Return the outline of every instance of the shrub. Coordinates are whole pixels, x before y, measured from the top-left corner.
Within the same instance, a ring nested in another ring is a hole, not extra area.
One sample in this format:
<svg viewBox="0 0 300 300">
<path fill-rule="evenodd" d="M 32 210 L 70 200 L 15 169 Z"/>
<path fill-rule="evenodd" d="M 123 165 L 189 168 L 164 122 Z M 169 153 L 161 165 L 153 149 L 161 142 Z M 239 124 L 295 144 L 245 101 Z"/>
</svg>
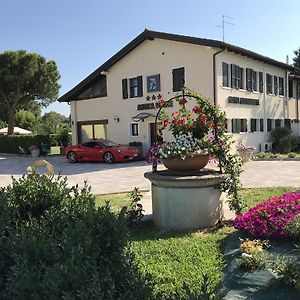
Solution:
<svg viewBox="0 0 300 300">
<path fill-rule="evenodd" d="M 93 197 L 88 186 L 80 190 L 76 187 L 68 187 L 66 178 L 60 177 L 56 179 L 38 175 L 20 178 L 19 182 L 15 179 L 10 187 L 0 189 L 0 230 L 0 265 L 1 269 L 0 282 L 0 299 L 147 299 L 149 291 L 140 278 L 135 264 L 133 255 L 128 249 L 128 233 L 126 211 L 115 214 L 111 212 L 109 205 L 96 209 Z"/>
<path fill-rule="evenodd" d="M 291 130 L 287 127 L 275 127 L 271 132 L 271 136 L 273 140 L 274 146 L 275 151 L 278 152 L 283 153 L 287 153 L 291 151 L 292 143 Z"/>
<path fill-rule="evenodd" d="M 274 197 L 268 200 L 263 202 L 252 208 L 246 213 L 238 216 L 233 222 L 234 227 L 239 230 L 248 232 L 253 235 L 257 236 L 268 237 L 284 237 L 286 234 L 284 230 L 286 224 L 294 219 L 300 212 L 300 193 L 299 192 L 295 193 L 290 193 L 284 194 L 278 197 Z"/>
<path fill-rule="evenodd" d="M 300 214 L 294 218 L 294 219 L 287 223 L 284 229 L 287 235 L 288 235 L 294 238 L 299 240 L 300 242 Z"/>
<path fill-rule="evenodd" d="M 0 148 L 2 153 L 13 153 L 17 154 L 18 152 L 18 146 L 20 146 L 25 149 L 28 150 L 28 148 L 32 145 L 40 146 L 43 143 L 49 145 L 50 145 L 50 136 L 48 135 L 43 135 L 25 136 L 21 136 L 18 135 L 14 136 L 0 136 Z"/>
<path fill-rule="evenodd" d="M 289 154 L 288 152 L 288 157 L 291 158 L 296 158 L 296 153 L 290 152 Z"/>
</svg>

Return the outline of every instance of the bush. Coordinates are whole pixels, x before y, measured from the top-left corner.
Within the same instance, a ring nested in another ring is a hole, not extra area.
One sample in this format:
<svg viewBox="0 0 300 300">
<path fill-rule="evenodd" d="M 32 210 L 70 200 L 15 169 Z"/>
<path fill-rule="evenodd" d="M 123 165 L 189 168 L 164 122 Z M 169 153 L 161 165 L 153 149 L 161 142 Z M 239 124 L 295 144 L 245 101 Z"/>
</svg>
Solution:
<svg viewBox="0 0 300 300">
<path fill-rule="evenodd" d="M 300 212 L 300 192 L 296 193 L 290 193 L 284 194 L 278 197 L 274 197 L 268 200 L 263 202 L 252 208 L 246 213 L 241 215 L 238 215 L 233 222 L 234 227 L 239 230 L 244 231 L 256 236 L 269 237 L 282 237 L 286 236 L 284 229 L 288 222 L 292 221 Z"/>
<path fill-rule="evenodd" d="M 94 200 L 89 187 L 85 186 L 81 191 L 76 187 L 68 188 L 66 178 L 55 179 L 40 175 L 21 178 L 19 181 L 13 180 L 12 186 L 0 189 L 0 265 L 1 269 L 0 282 L 0 299 L 147 299 L 149 291 L 140 278 L 135 264 L 133 255 L 128 249 L 128 234 L 126 211 L 115 214 L 111 212 L 109 205 L 96 209 Z"/>
<path fill-rule="evenodd" d="M 297 216 L 291 221 L 287 223 L 284 229 L 285 229 L 286 234 L 294 238 L 299 240 L 300 242 L 300 214 Z"/>
<path fill-rule="evenodd" d="M 275 127 L 271 132 L 271 136 L 273 140 L 275 153 L 276 152 L 283 153 L 287 153 L 291 151 L 292 146 L 292 142 L 291 131 L 288 127 Z"/>
<path fill-rule="evenodd" d="M 49 145 L 51 140 L 49 135 L 36 135 L 32 136 L 28 135 L 24 136 L 17 135 L 13 136 L 0 136 L 0 148 L 2 153 L 13 153 L 17 154 L 18 152 L 18 146 L 20 146 L 25 149 L 28 150 L 28 148 L 32 145 L 40 146 L 43 143 Z"/>
</svg>

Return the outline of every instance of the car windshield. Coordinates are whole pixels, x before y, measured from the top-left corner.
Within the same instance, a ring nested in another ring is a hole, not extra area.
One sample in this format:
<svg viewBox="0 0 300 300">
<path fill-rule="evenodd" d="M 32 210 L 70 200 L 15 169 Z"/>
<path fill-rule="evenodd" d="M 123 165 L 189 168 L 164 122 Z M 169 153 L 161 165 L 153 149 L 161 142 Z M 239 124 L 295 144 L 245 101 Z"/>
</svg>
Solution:
<svg viewBox="0 0 300 300">
<path fill-rule="evenodd" d="M 100 143 L 107 147 L 119 146 L 117 145 L 120 145 L 116 143 L 109 140 L 101 140 Z"/>
</svg>

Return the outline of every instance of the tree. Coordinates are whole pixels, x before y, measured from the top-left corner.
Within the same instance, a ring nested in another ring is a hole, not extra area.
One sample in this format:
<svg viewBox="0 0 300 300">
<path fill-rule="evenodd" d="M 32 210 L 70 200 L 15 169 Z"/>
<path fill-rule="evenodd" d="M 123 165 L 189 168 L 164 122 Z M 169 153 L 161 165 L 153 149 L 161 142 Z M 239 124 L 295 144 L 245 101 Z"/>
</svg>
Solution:
<svg viewBox="0 0 300 300">
<path fill-rule="evenodd" d="M 69 123 L 69 119 L 63 115 L 53 111 L 44 114 L 42 118 L 43 128 L 43 133 L 46 134 L 58 134 L 63 127 L 67 127 L 68 128 L 70 127 Z"/>
<path fill-rule="evenodd" d="M 22 110 L 20 110 L 16 112 L 16 124 L 20 127 L 31 131 L 35 128 L 35 124 L 37 121 L 37 120 L 34 114 L 30 111 Z"/>
<path fill-rule="evenodd" d="M 294 54 L 297 56 L 293 58 L 293 63 L 294 67 L 299 68 L 300 70 L 300 46 L 299 49 L 294 51 Z"/>
<path fill-rule="evenodd" d="M 59 87 L 58 81 L 60 76 L 54 61 L 47 61 L 41 56 L 35 53 L 28 53 L 24 50 L 20 50 L 16 51 L 6 51 L 0 54 L 0 103 L 7 111 L 8 135 L 13 134 L 13 129 L 15 122 L 15 115 L 17 110 L 31 101 L 35 101 L 41 106 L 45 107 L 57 99 L 60 85 Z"/>
</svg>

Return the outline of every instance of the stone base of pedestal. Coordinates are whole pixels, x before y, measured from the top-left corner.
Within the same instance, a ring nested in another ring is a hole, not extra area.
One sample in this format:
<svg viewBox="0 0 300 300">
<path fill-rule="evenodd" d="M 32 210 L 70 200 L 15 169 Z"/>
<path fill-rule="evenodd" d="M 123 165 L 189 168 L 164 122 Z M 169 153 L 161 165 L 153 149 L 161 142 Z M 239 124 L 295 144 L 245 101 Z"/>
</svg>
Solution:
<svg viewBox="0 0 300 300">
<path fill-rule="evenodd" d="M 167 171 L 161 171 L 156 173 L 148 172 L 143 175 L 152 182 L 152 204 L 153 220 L 156 226 L 169 229 L 179 230 L 179 231 L 205 228 L 214 226 L 223 217 L 223 206 L 225 194 L 220 192 L 216 185 L 226 180 L 227 175 L 210 170 L 204 170 L 196 174 L 188 175 L 181 175 L 173 174 Z"/>
</svg>

